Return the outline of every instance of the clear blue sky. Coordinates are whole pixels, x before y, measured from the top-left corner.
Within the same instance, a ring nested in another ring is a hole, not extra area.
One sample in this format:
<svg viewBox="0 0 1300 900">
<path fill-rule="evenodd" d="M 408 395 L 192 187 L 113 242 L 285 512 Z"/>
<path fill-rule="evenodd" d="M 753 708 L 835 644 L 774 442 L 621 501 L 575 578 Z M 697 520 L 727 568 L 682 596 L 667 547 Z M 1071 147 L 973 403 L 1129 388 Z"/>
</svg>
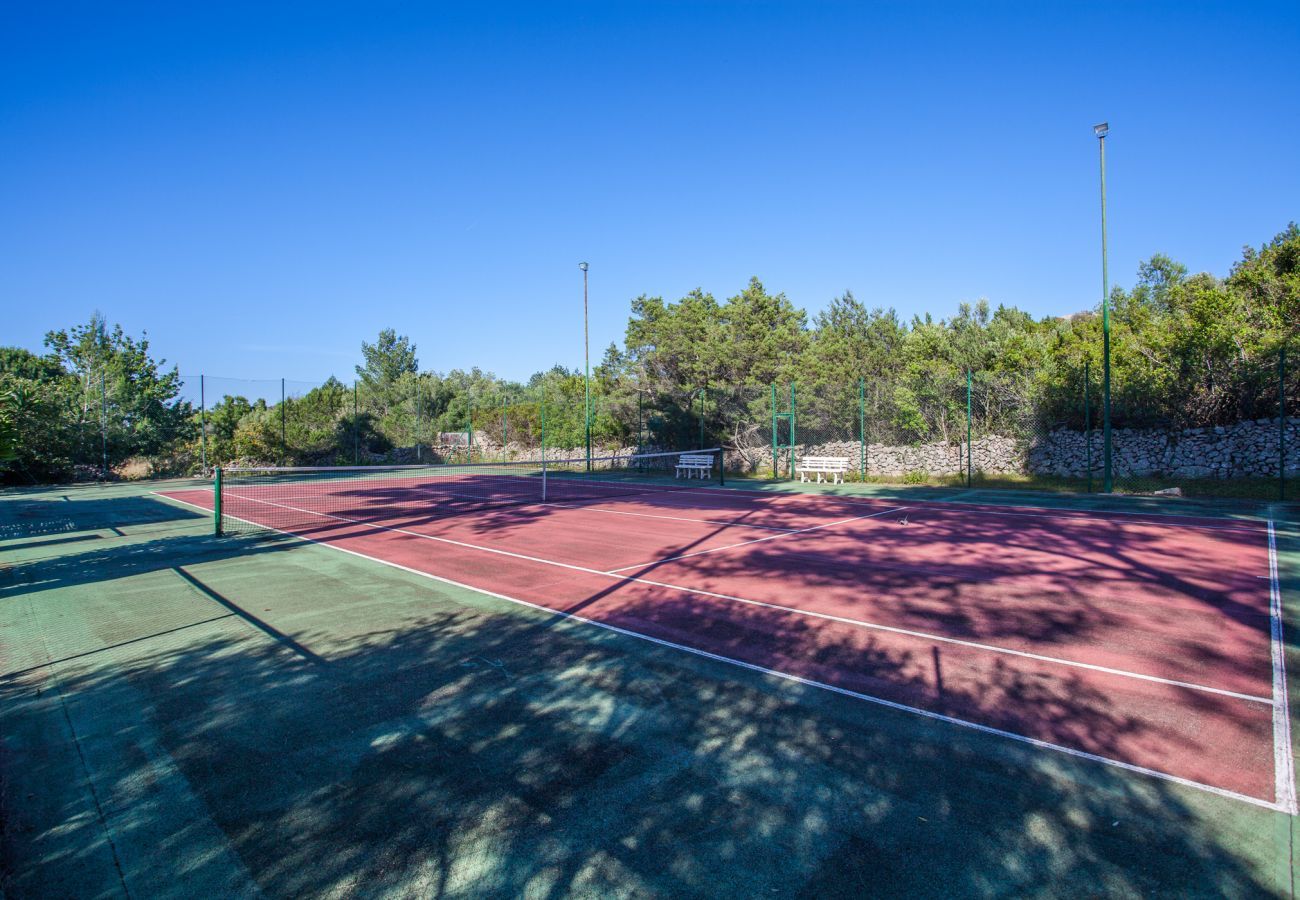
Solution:
<svg viewBox="0 0 1300 900">
<path fill-rule="evenodd" d="M 1131 286 L 1138 261 L 1161 251 L 1196 269 L 1224 274 L 1244 245 L 1264 243 L 1300 213 L 1300 3 L 1273 4 L 831 3 L 248 3 L 9 3 L 0 14 L 0 342 L 39 349 L 44 331 L 85 321 L 96 308 L 135 334 L 147 329 L 156 352 L 188 373 L 309 380 L 350 375 L 361 341 L 390 326 L 416 341 L 424 368 L 480 367 L 517 379 L 555 363 L 582 365 L 580 260 L 590 260 L 593 358 L 624 333 L 630 298 L 642 293 L 675 298 L 698 286 L 724 299 L 755 275 L 813 313 L 845 288 L 871 304 L 947 317 L 960 301 L 984 297 L 1043 316 L 1090 308 L 1100 296 L 1096 121 L 1112 123 L 1107 145 L 1112 281 Z"/>
</svg>

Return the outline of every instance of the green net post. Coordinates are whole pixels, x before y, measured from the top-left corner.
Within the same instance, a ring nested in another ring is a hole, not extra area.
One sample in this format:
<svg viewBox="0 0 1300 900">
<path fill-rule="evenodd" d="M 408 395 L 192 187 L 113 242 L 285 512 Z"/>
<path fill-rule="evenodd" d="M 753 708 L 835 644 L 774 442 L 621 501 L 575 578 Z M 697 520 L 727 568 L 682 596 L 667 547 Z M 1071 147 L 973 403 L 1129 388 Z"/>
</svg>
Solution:
<svg viewBox="0 0 1300 900">
<path fill-rule="evenodd" d="M 1086 491 L 1091 494 L 1093 490 L 1093 481 L 1091 457 L 1090 403 L 1089 397 L 1090 367 L 1089 360 L 1084 361 L 1083 404 L 1085 443 L 1085 459 L 1087 486 Z"/>
<path fill-rule="evenodd" d="M 973 482 L 972 460 L 972 372 L 969 368 L 967 374 L 966 397 L 966 476 L 967 488 L 971 487 Z"/>
<path fill-rule="evenodd" d="M 222 524 L 222 510 L 223 476 L 222 468 L 219 464 L 214 470 L 214 534 L 218 537 L 222 536 L 223 531 Z"/>
<path fill-rule="evenodd" d="M 860 455 L 860 479 L 865 483 L 867 472 L 867 440 L 865 430 L 865 379 L 860 378 L 858 403 L 859 409 L 859 433 Z"/>
<path fill-rule="evenodd" d="M 1285 502 L 1286 496 L 1286 349 L 1285 345 L 1279 349 L 1278 375 L 1279 399 L 1278 410 L 1279 425 L 1278 432 L 1279 474 L 1278 489 L 1280 502 Z"/>
<path fill-rule="evenodd" d="M 775 480 L 779 478 L 777 444 L 778 440 L 777 421 L 776 385 L 774 381 L 771 386 L 771 422 L 772 438 L 771 442 L 772 464 L 772 478 Z"/>
</svg>

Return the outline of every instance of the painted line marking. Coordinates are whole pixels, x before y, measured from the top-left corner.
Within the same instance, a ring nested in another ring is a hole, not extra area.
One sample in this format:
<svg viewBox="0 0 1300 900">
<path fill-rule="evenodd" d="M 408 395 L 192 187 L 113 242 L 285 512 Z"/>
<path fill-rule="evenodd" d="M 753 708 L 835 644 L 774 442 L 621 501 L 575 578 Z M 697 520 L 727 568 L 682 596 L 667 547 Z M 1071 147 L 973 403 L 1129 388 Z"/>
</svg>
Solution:
<svg viewBox="0 0 1300 900">
<path fill-rule="evenodd" d="M 639 577 L 618 574 L 616 570 L 602 570 L 497 548 L 484 546 L 395 527 L 366 522 L 332 514 L 322 514 L 260 499 L 244 497 L 255 502 L 343 522 L 380 531 L 390 532 L 481 552 L 513 558 L 597 576 L 613 578 L 621 582 L 634 583 L 729 601 L 862 628 L 896 634 L 1075 668 L 1084 669 L 1127 678 L 1271 705 L 1273 699 L 1163 677 L 1023 651 L 845 617 L 731 595 Z M 259 527 L 281 530 L 254 522 L 248 522 Z M 748 543 L 781 537 L 774 535 Z"/>
<path fill-rule="evenodd" d="M 722 521 L 699 519 L 689 517 L 675 516 L 608 509 L 590 505 L 547 502 L 539 505 L 566 509 L 596 512 L 618 515 L 689 522 L 704 525 L 755 529 L 794 534 L 796 530 L 776 526 L 730 521 Z M 592 502 L 610 502 L 609 498 Z"/>
<path fill-rule="evenodd" d="M 727 545 L 659 559 L 649 562 L 626 566 L 608 570 L 602 573 L 610 575 L 634 569 L 647 569 L 665 563 L 728 550 L 799 534 L 807 533 L 830 527 L 873 518 L 910 509 L 910 507 L 902 506 L 871 514 L 848 518 L 789 531 L 784 534 L 778 534 Z"/>
<path fill-rule="evenodd" d="M 1135 512 L 1116 510 L 1081 510 L 1073 515 L 1054 511 L 1047 507 L 1002 505 L 989 503 L 973 504 L 921 500 L 910 503 L 913 509 L 932 511 L 960 511 L 968 515 L 1008 516 L 1073 521 L 1091 524 L 1128 524 L 1240 532 L 1260 535 L 1264 530 L 1264 523 L 1237 522 L 1232 524 L 1218 525 L 1207 524 L 1194 520 L 1208 518 L 1175 513 Z M 696 489 L 671 493 L 688 493 L 707 494 L 711 496 L 750 497 L 769 500 L 791 499 L 810 499 L 814 502 L 838 501 L 858 504 L 867 503 L 898 502 L 894 499 L 818 492 L 787 491 L 778 493 L 724 487 Z M 1118 519 L 1114 517 L 1134 517 L 1134 519 Z M 1038 510 L 1038 512 L 1023 512 L 1019 510 Z"/>
<path fill-rule="evenodd" d="M 901 712 L 990 735 L 1145 776 L 1269 810 L 1295 815 L 1295 811 L 1277 803 L 1127 762 L 889 700 L 692 647 L 569 613 L 416 569 L 378 557 L 374 557 L 330 543 L 233 516 L 229 516 L 254 526 L 270 530 L 307 543 L 317 545 L 411 574 L 608 631 L 765 675 Z M 207 512 L 212 510 L 169 496 L 167 499 Z"/>
<path fill-rule="evenodd" d="M 1297 815 L 1296 791 L 1283 637 L 1283 611 L 1278 573 L 1274 521 L 1268 520 L 1268 540 L 1270 583 L 1270 618 L 1273 698 L 1273 734 L 1275 777 L 1275 801 L 1291 815 Z"/>
</svg>

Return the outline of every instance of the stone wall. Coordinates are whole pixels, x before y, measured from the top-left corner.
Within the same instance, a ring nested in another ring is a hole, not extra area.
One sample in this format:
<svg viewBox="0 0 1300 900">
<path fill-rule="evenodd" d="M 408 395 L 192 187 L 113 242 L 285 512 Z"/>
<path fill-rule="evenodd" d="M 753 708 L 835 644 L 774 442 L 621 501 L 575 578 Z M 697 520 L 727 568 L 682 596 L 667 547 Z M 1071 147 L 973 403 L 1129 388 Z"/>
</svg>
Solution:
<svg viewBox="0 0 1300 900">
<path fill-rule="evenodd" d="M 1113 429 L 1114 477 L 1159 476 L 1178 478 L 1273 477 L 1277 476 L 1279 420 L 1260 419 L 1221 426 L 1170 431 L 1161 429 Z M 986 474 L 1024 474 L 1086 477 L 1088 456 L 1084 432 L 1058 428 L 1032 441 L 992 435 L 971 442 L 971 468 Z M 901 446 L 872 444 L 867 447 L 868 474 L 898 476 L 917 471 L 938 477 L 965 473 L 965 442 Z M 860 445 L 850 441 L 797 446 L 796 456 L 847 456 L 852 471 L 860 468 Z M 747 451 L 727 451 L 728 470 L 753 473 L 771 467 L 771 451 L 760 448 Z M 1286 419 L 1287 476 L 1300 476 L 1300 417 Z M 1103 438 L 1099 428 L 1091 432 L 1091 459 L 1093 474 L 1101 473 Z M 778 451 L 778 467 L 784 472 L 789 462 L 788 451 Z"/>
<path fill-rule="evenodd" d="M 1259 419 L 1240 422 L 1232 425 L 1185 429 L 1180 431 L 1119 428 L 1112 431 L 1114 477 L 1157 476 L 1192 478 L 1276 477 L 1278 462 L 1279 419 Z M 1060 429 L 1052 432 L 1029 448 L 1028 467 L 1032 473 L 1080 477 L 1087 475 L 1085 438 L 1082 432 Z M 1287 476 L 1300 475 L 1300 418 L 1290 417 L 1286 420 Z M 1100 428 L 1091 433 L 1091 459 L 1094 474 L 1101 472 L 1103 439 Z"/>
</svg>

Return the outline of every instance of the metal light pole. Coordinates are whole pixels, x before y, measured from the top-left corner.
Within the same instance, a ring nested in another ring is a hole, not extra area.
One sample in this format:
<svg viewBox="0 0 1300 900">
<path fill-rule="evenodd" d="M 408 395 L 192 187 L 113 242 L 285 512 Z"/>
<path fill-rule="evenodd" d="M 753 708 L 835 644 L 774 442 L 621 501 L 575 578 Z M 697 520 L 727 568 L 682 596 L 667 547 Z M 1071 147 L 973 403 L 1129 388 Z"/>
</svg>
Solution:
<svg viewBox="0 0 1300 900">
<path fill-rule="evenodd" d="M 580 262 L 579 267 L 583 273 L 584 297 L 584 364 L 585 376 L 584 380 L 585 404 L 586 467 L 587 471 L 591 472 L 591 418 L 590 395 L 589 344 L 588 329 L 588 262 Z"/>
<path fill-rule="evenodd" d="M 1094 133 L 1099 140 L 1100 156 L 1101 217 L 1102 233 L 1102 268 L 1103 290 L 1102 302 L 1103 324 L 1103 492 L 1109 493 L 1113 491 L 1111 416 L 1110 353 L 1110 332 L 1107 261 L 1106 225 L 1105 158 L 1104 142 L 1108 132 L 1108 122 L 1094 126 Z"/>
</svg>

